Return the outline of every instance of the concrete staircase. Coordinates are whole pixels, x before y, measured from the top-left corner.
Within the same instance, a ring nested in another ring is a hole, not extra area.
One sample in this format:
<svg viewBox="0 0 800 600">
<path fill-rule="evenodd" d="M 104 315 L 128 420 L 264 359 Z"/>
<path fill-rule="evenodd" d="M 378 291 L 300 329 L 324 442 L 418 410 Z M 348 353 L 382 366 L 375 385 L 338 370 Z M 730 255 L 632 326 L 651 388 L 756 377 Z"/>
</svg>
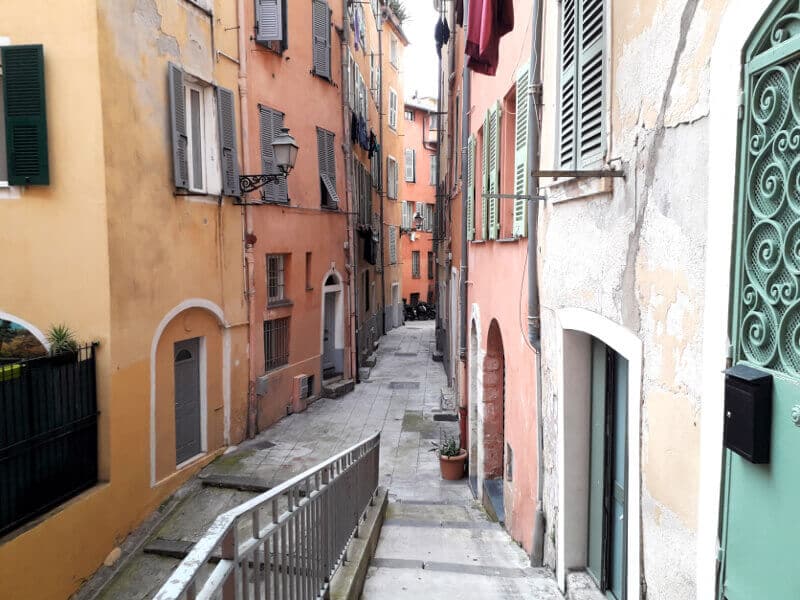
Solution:
<svg viewBox="0 0 800 600">
<path fill-rule="evenodd" d="M 335 399 L 340 397 L 352 391 L 356 385 L 353 379 L 345 379 L 341 376 L 337 376 L 332 378 L 323 380 L 320 397 Z"/>
</svg>

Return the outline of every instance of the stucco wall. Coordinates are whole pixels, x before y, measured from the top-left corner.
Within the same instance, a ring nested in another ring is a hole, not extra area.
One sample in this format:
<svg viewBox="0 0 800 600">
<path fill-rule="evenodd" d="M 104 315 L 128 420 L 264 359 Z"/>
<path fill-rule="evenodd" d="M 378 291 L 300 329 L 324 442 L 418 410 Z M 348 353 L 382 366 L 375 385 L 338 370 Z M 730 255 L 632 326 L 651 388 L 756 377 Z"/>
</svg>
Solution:
<svg viewBox="0 0 800 600">
<path fill-rule="evenodd" d="M 708 61 L 724 1 L 668 0 L 646 4 L 630 1 L 611 3 L 608 73 L 610 117 L 609 156 L 612 167 L 624 169 L 626 179 L 547 182 L 549 199 L 541 223 L 542 313 L 544 331 L 543 382 L 546 458 L 559 455 L 556 422 L 559 347 L 555 347 L 554 310 L 566 307 L 583 307 L 625 327 L 640 339 L 644 346 L 642 399 L 641 425 L 643 563 L 649 598 L 689 598 L 695 595 L 695 540 L 699 476 L 699 434 L 705 252 L 707 222 L 708 112 Z M 548 83 L 557 81 L 558 3 L 547 2 L 542 168 L 553 168 L 558 87 Z M 553 532 L 558 520 L 556 462 L 545 460 L 547 532 Z M 545 543 L 547 563 L 555 565 L 554 534 L 548 534 Z M 640 452 L 635 441 L 628 451 Z"/>
</svg>

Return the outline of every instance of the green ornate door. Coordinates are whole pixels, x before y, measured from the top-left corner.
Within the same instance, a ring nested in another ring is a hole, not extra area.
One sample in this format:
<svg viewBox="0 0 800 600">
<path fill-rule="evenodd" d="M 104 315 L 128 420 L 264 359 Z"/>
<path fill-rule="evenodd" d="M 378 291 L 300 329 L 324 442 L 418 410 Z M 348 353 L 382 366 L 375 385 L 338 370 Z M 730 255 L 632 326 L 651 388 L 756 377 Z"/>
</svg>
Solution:
<svg viewBox="0 0 800 600">
<path fill-rule="evenodd" d="M 740 126 L 740 161 L 731 310 L 731 334 L 734 363 L 752 366 L 773 376 L 770 464 L 756 465 L 729 451 L 725 451 L 722 540 L 723 556 L 719 596 L 728 600 L 787 599 L 800 598 L 800 526 L 796 518 L 800 500 L 800 412 L 794 408 L 800 404 L 800 11 L 800 0 L 774 1 L 748 42 L 744 62 L 744 104 Z"/>
</svg>

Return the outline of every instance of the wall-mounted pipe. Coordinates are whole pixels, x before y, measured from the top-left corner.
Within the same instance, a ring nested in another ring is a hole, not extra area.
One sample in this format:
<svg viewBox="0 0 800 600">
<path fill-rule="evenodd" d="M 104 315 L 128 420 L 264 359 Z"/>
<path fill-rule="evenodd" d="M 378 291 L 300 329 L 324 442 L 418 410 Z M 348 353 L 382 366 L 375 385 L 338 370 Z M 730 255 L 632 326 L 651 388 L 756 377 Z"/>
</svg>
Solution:
<svg viewBox="0 0 800 600">
<path fill-rule="evenodd" d="M 546 525 L 543 504 L 544 469 L 543 450 L 541 343 L 541 328 L 538 271 L 538 232 L 539 200 L 528 200 L 528 333 L 529 341 L 534 350 L 534 371 L 536 380 L 537 456 L 538 469 L 537 486 L 537 504 L 534 523 L 531 561 L 534 566 L 542 566 L 544 557 L 544 541 Z M 539 178 L 536 174 L 540 169 L 542 85 L 542 66 L 543 0 L 535 0 L 531 45 L 529 86 L 528 93 L 528 163 L 529 167 L 528 194 L 535 198 L 539 196 Z"/>
<path fill-rule="evenodd" d="M 467 359 L 467 333 L 469 329 L 468 292 L 469 258 L 467 200 L 465 196 L 468 192 L 468 167 L 469 157 L 468 150 L 471 127 L 470 115 L 471 101 L 471 73 L 467 66 L 465 53 L 462 75 L 462 119 L 461 152 L 462 156 L 461 175 L 462 232 L 461 247 L 461 268 L 460 285 L 461 307 L 460 358 L 465 364 Z M 464 10 L 463 23 L 467 24 L 469 15 L 469 2 L 464 2 Z M 463 31 L 466 35 L 466 27 Z"/>
</svg>

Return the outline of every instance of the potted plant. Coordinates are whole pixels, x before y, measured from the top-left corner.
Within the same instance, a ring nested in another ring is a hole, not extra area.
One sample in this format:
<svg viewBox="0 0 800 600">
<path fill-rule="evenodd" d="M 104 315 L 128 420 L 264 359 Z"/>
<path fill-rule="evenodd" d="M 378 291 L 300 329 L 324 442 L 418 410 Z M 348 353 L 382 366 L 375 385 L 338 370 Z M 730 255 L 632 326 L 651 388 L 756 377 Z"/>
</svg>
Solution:
<svg viewBox="0 0 800 600">
<path fill-rule="evenodd" d="M 46 335 L 47 339 L 50 344 L 50 348 L 49 352 L 52 357 L 58 357 L 58 362 L 69 362 L 74 359 L 79 349 L 79 344 L 73 331 L 66 324 L 57 324 L 51 326 Z"/>
<path fill-rule="evenodd" d="M 438 444 L 434 441 L 431 451 L 435 451 L 439 457 L 441 474 L 443 479 L 448 480 L 457 480 L 462 478 L 464 473 L 464 466 L 467 456 L 467 451 L 460 446 L 453 435 L 449 434 L 445 434 Z"/>
</svg>

